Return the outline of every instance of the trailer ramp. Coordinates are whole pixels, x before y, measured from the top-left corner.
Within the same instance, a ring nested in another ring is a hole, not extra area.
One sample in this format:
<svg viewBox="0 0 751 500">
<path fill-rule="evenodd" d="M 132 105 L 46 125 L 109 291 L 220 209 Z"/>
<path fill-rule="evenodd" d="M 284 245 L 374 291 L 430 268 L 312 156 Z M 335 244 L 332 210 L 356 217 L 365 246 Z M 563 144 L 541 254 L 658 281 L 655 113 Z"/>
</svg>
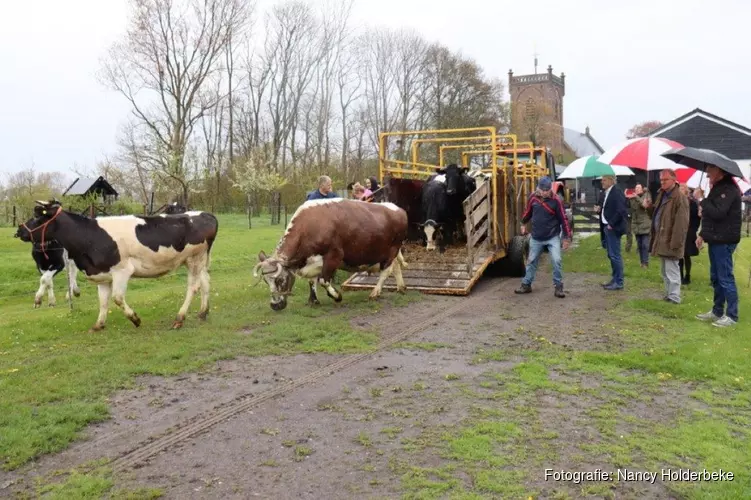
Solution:
<svg viewBox="0 0 751 500">
<path fill-rule="evenodd" d="M 415 259 L 409 257 L 416 257 L 416 252 L 406 248 L 403 254 L 408 266 L 402 272 L 407 290 L 415 290 L 430 294 L 467 296 L 486 268 L 493 261 L 493 253 L 489 251 L 475 253 L 472 269 L 468 268 L 466 248 L 452 256 L 446 256 L 439 261 Z M 374 288 L 379 278 L 378 274 L 369 275 L 365 272 L 354 274 L 342 284 L 342 290 L 368 290 Z M 383 290 L 396 290 L 396 283 L 392 274 L 385 282 L 383 286 Z"/>
</svg>

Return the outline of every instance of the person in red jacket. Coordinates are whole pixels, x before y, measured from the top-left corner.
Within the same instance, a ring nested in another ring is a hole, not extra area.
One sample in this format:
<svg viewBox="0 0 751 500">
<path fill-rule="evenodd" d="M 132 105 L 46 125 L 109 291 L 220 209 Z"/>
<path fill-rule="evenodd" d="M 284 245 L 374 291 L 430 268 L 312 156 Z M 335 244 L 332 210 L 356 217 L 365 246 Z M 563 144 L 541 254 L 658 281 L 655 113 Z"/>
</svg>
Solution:
<svg viewBox="0 0 751 500">
<path fill-rule="evenodd" d="M 561 199 L 552 192 L 552 180 L 547 176 L 540 179 L 537 190 L 530 197 L 521 220 L 522 224 L 532 223 L 529 254 L 526 274 L 515 294 L 531 293 L 531 285 L 535 277 L 540 256 L 544 250 L 548 249 L 553 269 L 554 295 L 559 298 L 564 298 L 565 294 L 563 290 L 561 249 L 567 250 L 573 235 L 567 219 Z M 526 228 L 522 225 L 522 234 L 526 233 Z"/>
</svg>

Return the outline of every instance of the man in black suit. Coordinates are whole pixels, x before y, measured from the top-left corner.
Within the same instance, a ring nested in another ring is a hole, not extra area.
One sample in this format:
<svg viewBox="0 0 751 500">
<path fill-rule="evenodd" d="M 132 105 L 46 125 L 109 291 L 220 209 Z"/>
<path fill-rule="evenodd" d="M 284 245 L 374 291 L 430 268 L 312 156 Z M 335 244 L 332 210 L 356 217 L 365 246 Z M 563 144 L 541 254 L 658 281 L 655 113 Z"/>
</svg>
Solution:
<svg viewBox="0 0 751 500">
<path fill-rule="evenodd" d="M 615 185 L 616 180 L 615 176 L 603 176 L 602 181 L 604 192 L 604 198 L 600 218 L 603 229 L 605 243 L 608 256 L 611 263 L 612 275 L 611 280 L 603 285 L 604 290 L 621 290 L 624 286 L 624 280 L 623 261 L 621 255 L 621 239 L 627 230 L 628 205 L 623 191 Z"/>
</svg>

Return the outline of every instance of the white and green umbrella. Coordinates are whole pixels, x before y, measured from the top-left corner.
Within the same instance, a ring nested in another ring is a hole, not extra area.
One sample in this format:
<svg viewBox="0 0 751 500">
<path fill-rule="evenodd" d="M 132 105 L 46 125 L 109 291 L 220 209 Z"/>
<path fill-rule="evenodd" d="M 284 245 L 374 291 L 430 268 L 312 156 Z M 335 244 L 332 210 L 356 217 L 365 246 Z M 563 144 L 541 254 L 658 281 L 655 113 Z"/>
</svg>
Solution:
<svg viewBox="0 0 751 500">
<path fill-rule="evenodd" d="M 601 177 L 607 175 L 624 176 L 630 176 L 635 175 L 633 171 L 627 167 L 611 165 L 598 161 L 596 156 L 592 155 L 579 158 L 566 167 L 566 168 L 557 179 L 571 179 Z"/>
</svg>

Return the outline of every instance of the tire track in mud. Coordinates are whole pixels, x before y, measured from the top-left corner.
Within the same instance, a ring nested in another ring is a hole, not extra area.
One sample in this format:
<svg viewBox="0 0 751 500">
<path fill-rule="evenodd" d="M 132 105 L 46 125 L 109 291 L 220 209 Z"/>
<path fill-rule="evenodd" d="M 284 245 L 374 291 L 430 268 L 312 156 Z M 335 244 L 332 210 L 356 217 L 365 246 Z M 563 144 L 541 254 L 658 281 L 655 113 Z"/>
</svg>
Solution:
<svg viewBox="0 0 751 500">
<path fill-rule="evenodd" d="M 225 421 L 238 414 L 245 412 L 266 402 L 287 394 L 298 388 L 321 380 L 339 371 L 365 361 L 387 348 L 404 340 L 414 334 L 429 327 L 438 321 L 448 318 L 477 301 L 486 294 L 498 291 L 508 278 L 495 278 L 495 286 L 477 292 L 473 295 L 458 300 L 457 303 L 414 325 L 396 334 L 390 335 L 383 339 L 372 349 L 367 352 L 349 355 L 301 377 L 255 395 L 244 395 L 184 422 L 176 425 L 157 435 L 153 436 L 108 462 L 104 467 L 110 467 L 115 471 L 123 471 L 141 464 L 154 456 L 195 436 Z"/>
</svg>

